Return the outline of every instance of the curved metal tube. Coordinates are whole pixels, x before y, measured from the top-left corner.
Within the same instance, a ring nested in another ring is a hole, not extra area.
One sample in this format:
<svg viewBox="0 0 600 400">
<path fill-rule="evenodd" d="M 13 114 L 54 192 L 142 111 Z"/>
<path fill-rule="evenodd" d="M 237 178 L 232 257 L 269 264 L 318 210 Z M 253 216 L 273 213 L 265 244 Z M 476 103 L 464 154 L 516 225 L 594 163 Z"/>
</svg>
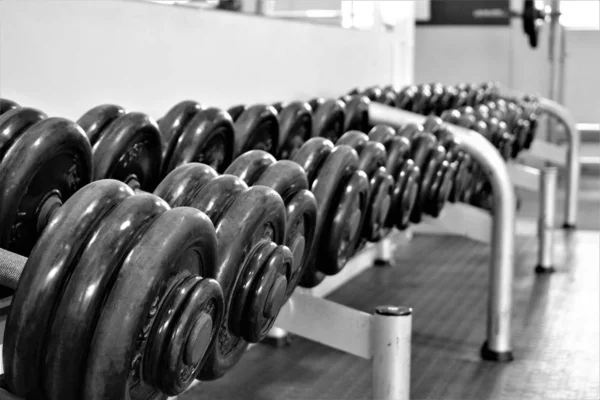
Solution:
<svg viewBox="0 0 600 400">
<path fill-rule="evenodd" d="M 567 173 L 565 185 L 566 185 L 565 217 L 564 228 L 574 228 L 576 224 L 578 209 L 578 196 L 580 173 L 580 164 L 579 160 L 580 144 L 580 131 L 576 128 L 576 123 L 571 113 L 564 107 L 558 103 L 547 98 L 539 97 L 538 100 L 540 104 L 541 111 L 557 120 L 565 126 L 568 141 L 566 159 L 566 167 Z M 503 97 L 516 100 L 523 97 L 525 93 L 512 89 L 500 87 L 500 95 Z"/>
<path fill-rule="evenodd" d="M 515 194 L 506 165 L 496 148 L 481 135 L 473 131 L 450 124 L 445 125 L 455 136 L 464 150 L 474 158 L 484 169 L 489 179 L 493 189 L 494 202 L 489 289 L 487 329 L 487 341 L 484 349 L 496 354 L 498 360 L 507 360 L 511 358 L 511 334 L 512 289 L 514 269 L 515 211 Z M 371 102 L 369 108 L 370 124 L 386 124 L 396 127 L 406 123 L 423 123 L 427 117 Z"/>
</svg>

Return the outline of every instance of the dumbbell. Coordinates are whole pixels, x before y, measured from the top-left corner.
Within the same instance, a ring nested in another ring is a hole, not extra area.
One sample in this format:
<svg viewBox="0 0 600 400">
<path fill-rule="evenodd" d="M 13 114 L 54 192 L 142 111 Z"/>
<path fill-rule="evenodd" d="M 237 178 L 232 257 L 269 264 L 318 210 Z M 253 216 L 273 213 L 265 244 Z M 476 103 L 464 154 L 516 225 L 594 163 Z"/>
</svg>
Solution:
<svg viewBox="0 0 600 400">
<path fill-rule="evenodd" d="M 223 321 L 219 327 L 218 338 L 198 376 L 202 380 L 216 379 L 222 376 L 238 362 L 246 350 L 248 343 L 258 342 L 268 333 L 287 297 L 292 279 L 293 256 L 289 248 L 284 244 L 286 229 L 286 207 L 280 195 L 272 189 L 258 185 L 250 187 L 239 177 L 231 175 L 218 175 L 216 171 L 207 165 L 190 162 L 175 169 L 156 187 L 155 194 L 164 199 L 173 207 L 188 206 L 204 212 L 212 221 L 216 231 L 217 241 L 217 256 L 215 266 L 211 274 L 222 287 L 226 306 Z"/>
<path fill-rule="evenodd" d="M 368 132 L 370 128 L 369 115 L 368 111 L 371 100 L 367 96 L 360 94 L 354 95 L 346 95 L 341 98 L 345 105 L 345 113 L 344 132 L 347 132 L 351 130 L 356 130 L 362 132 Z"/>
<path fill-rule="evenodd" d="M 5 381 L 10 392 L 25 399 L 135 399 L 160 398 L 181 393 L 191 384 L 205 361 L 222 321 L 224 306 L 222 290 L 216 280 L 206 278 L 213 271 L 216 258 L 217 240 L 215 229 L 207 216 L 195 209 L 183 207 L 172 210 L 163 200 L 149 194 L 137 195 L 124 183 L 113 180 L 98 180 L 87 185 L 75 193 L 56 211 L 27 259 L 2 249 L 0 258 L 2 283 L 15 290 L 6 324 L 3 347 Z"/>
<path fill-rule="evenodd" d="M 306 173 L 310 189 L 316 198 L 317 206 L 317 222 L 314 241 L 309 257 L 314 262 L 309 262 L 300 283 L 303 287 L 314 287 L 324 279 L 326 275 L 333 275 L 342 270 L 346 263 L 355 253 L 360 236 L 363 217 L 366 212 L 369 187 L 369 180 L 366 174 L 359 170 L 359 158 L 357 152 L 349 146 L 343 145 L 335 146 L 328 138 L 316 137 L 307 141 L 298 151 L 292 161 L 300 165 Z"/>
<path fill-rule="evenodd" d="M 0 115 L 4 114 L 6 112 L 19 107 L 19 104 L 11 100 L 4 98 L 0 98 Z"/>
<path fill-rule="evenodd" d="M 397 130 L 397 135 L 407 138 L 411 145 L 411 157 L 419 168 L 421 172 L 421 179 L 419 185 L 419 191 L 418 198 L 411 214 L 411 221 L 417 223 L 421 221 L 423 212 L 437 218 L 448 200 L 452 189 L 452 182 L 454 178 L 455 168 L 447 159 L 446 149 L 439 142 L 435 135 L 425 131 L 422 125 L 412 124 L 407 124 Z"/>
<path fill-rule="evenodd" d="M 411 145 L 408 139 L 404 137 L 397 136 L 394 129 L 386 125 L 377 125 L 369 131 L 368 137 L 370 140 L 380 143 L 385 147 L 387 160 L 385 167 L 394 179 L 394 185 L 390 211 L 386 224 L 389 228 L 394 226 L 401 230 L 405 229 L 409 226 L 410 216 L 415 205 L 419 191 L 420 175 L 420 169 L 411 158 Z"/>
<path fill-rule="evenodd" d="M 179 166 L 191 162 L 196 162 L 209 165 L 221 174 L 229 165 L 233 159 L 234 143 L 234 131 L 233 120 L 227 112 L 218 108 L 210 107 L 205 107 L 194 101 L 187 100 L 179 103 L 173 107 L 159 120 L 158 124 L 162 137 L 163 147 L 162 156 L 163 164 L 161 174 L 162 178 Z"/>
<path fill-rule="evenodd" d="M 308 264 L 315 261 L 309 258 L 314 242 L 317 214 L 317 203 L 314 195 L 309 189 L 306 173 L 297 163 L 288 160 L 276 161 L 273 156 L 263 150 L 252 150 L 243 154 L 235 160 L 224 173 L 240 177 L 248 185 L 260 185 L 269 187 L 279 193 L 285 203 L 287 219 L 283 243 L 291 249 L 294 260 L 286 294 L 286 301 L 292 293 L 294 289 L 298 284 Z"/>
<path fill-rule="evenodd" d="M 429 115 L 423 124 L 423 127 L 426 132 L 430 132 L 434 134 L 438 140 L 438 143 L 442 145 L 446 151 L 446 159 L 453 168 L 453 174 L 452 187 L 449 199 L 452 203 L 461 200 L 465 194 L 466 189 L 472 176 L 473 162 L 471 156 L 464 151 L 456 140 L 455 135 L 445 127 L 441 118 Z"/>
<path fill-rule="evenodd" d="M 312 110 L 309 104 L 305 102 L 295 101 L 285 104 L 277 104 L 273 105 L 277 111 L 277 115 L 279 126 L 279 147 L 277 151 L 276 157 L 281 160 L 285 160 L 292 159 L 300 147 L 313 136 L 313 127 Z"/>
<path fill-rule="evenodd" d="M 313 130 L 312 137 L 323 137 L 335 143 L 337 140 L 344 132 L 346 122 L 345 111 L 345 105 L 343 101 L 338 99 L 333 99 L 313 98 L 309 103 L 313 112 Z"/>
<path fill-rule="evenodd" d="M 104 179 L 116 179 L 124 182 L 135 189 L 151 192 L 161 180 L 162 150 L 162 139 L 157 123 L 147 115 L 140 112 L 127 112 L 120 106 L 109 104 L 104 104 L 93 108 L 84 114 L 77 122 L 84 130 L 92 146 L 93 162 L 93 180 Z"/>
<path fill-rule="evenodd" d="M 92 180 L 92 152 L 90 144 L 83 130 L 75 123 L 63 118 L 49 118 L 39 110 L 26 107 L 17 107 L 16 103 L 3 100 L 4 109 L 12 108 L 0 115 L 0 224 L 0 247 L 27 257 L 51 216 L 65 201 Z"/>
<path fill-rule="evenodd" d="M 362 223 L 362 237 L 368 241 L 374 242 L 379 240 L 389 232 L 390 228 L 389 224 L 386 224 L 389 214 L 391 208 L 395 182 L 390 174 L 386 169 L 387 159 L 386 149 L 383 144 L 375 141 L 370 141 L 368 136 L 364 133 L 357 131 L 348 131 L 337 140 L 336 145 L 347 145 L 356 150 L 359 156 L 359 164 L 358 169 L 366 174 L 369 180 L 369 189 L 367 195 L 367 206 Z"/>
<path fill-rule="evenodd" d="M 227 109 L 234 122 L 234 133 L 235 131 L 233 159 L 249 150 L 258 149 L 263 150 L 273 155 L 277 155 L 279 147 L 279 123 L 277 117 L 277 111 L 273 106 L 262 104 L 251 105 L 253 106 L 239 105 Z"/>
</svg>

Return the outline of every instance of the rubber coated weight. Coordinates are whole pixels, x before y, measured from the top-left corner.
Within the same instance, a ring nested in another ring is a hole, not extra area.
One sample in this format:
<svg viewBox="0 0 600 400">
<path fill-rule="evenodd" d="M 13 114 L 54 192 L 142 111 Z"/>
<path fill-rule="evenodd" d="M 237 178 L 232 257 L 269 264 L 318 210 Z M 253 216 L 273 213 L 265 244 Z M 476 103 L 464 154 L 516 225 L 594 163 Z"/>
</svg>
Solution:
<svg viewBox="0 0 600 400">
<path fill-rule="evenodd" d="M 312 138 L 303 145 L 296 154 L 292 161 L 300 165 L 306 173 L 310 185 L 312 186 L 313 181 L 316 179 L 319 169 L 334 148 L 334 144 L 330 141 L 324 138 Z"/>
<path fill-rule="evenodd" d="M 228 109 L 227 111 L 230 115 L 233 121 L 236 122 L 237 120 L 246 109 L 248 107 L 245 105 L 237 105 Z"/>
<path fill-rule="evenodd" d="M 175 105 L 162 117 L 158 123 L 159 128 L 162 138 L 163 147 L 162 158 L 164 165 L 168 164 L 174 147 L 185 128 L 196 114 L 204 108 L 197 102 L 189 100 L 185 100 Z"/>
<path fill-rule="evenodd" d="M 368 110 L 370 101 L 368 97 L 357 95 L 348 99 L 345 103 L 345 111 L 344 132 L 351 130 L 357 130 L 363 132 L 367 132 L 369 128 L 369 115 Z"/>
<path fill-rule="evenodd" d="M 260 185 L 268 187 L 276 191 L 282 198 L 286 207 L 286 231 L 284 237 L 284 244 L 289 247 L 293 255 L 293 262 L 291 275 L 287 288 L 286 296 L 289 297 L 299 282 L 309 260 L 310 251 L 313 245 L 317 214 L 317 206 L 315 197 L 308 189 L 308 182 L 305 171 L 295 162 L 284 160 L 275 162 L 271 155 L 263 151 L 255 150 L 245 153 L 239 157 L 226 172 L 241 178 L 249 185 Z"/>
<path fill-rule="evenodd" d="M 196 196 L 198 192 L 202 189 L 204 185 L 218 176 L 217 172 L 209 166 L 197 163 L 191 163 L 180 166 L 174 170 L 163 179 L 154 192 L 155 195 L 163 199 L 173 207 L 179 207 L 190 203 Z"/>
<path fill-rule="evenodd" d="M 264 105 L 255 105 L 246 108 L 235 121 L 234 128 L 235 132 L 234 149 L 234 158 L 247 151 L 255 149 L 266 151 L 276 156 L 279 143 L 279 124 L 277 118 L 277 113 L 272 106 Z"/>
<path fill-rule="evenodd" d="M 103 219 L 91 234 L 93 238 L 84 248 L 76 268 L 64 285 L 60 301 L 56 305 L 47 340 L 44 365 L 48 367 L 48 372 L 44 378 L 44 387 L 50 400 L 74 400 L 80 398 L 80 383 L 83 379 L 89 344 L 94 334 L 96 319 L 102 308 L 102 303 L 118 271 L 122 261 L 145 229 L 159 216 L 170 207 L 156 196 L 145 194 L 127 198 Z"/>
<path fill-rule="evenodd" d="M 397 174 L 392 176 L 396 178 L 392 194 L 391 206 L 387 221 L 386 226 L 390 227 L 395 226 L 402 231 L 409 227 L 410 217 L 417 200 L 419 192 L 419 187 L 421 176 L 419 167 L 415 164 L 413 160 L 409 159 L 403 162 Z"/>
<path fill-rule="evenodd" d="M 35 124 L 47 118 L 45 114 L 38 110 L 30 108 L 17 108 L 5 111 L 1 116 L 0 114 L 0 160 L 2 160 L 5 154 L 16 139 L 28 129 Z"/>
<path fill-rule="evenodd" d="M 293 261 L 290 250 L 282 244 L 285 232 L 285 206 L 279 194 L 269 188 L 262 186 L 247 187 L 243 180 L 232 175 L 221 175 L 204 184 L 193 199 L 184 205 L 193 207 L 205 212 L 215 226 L 218 246 L 216 267 L 207 276 L 214 277 L 222 287 L 225 301 L 224 322 L 218 326 L 218 339 L 199 375 L 199 379 L 217 379 L 236 364 L 244 353 L 248 342 L 256 342 L 264 337 L 272 325 L 285 299 Z M 275 252 L 264 255 L 256 246 L 263 246 L 264 242 L 277 244 Z M 188 164 L 179 168 L 207 168 L 199 164 Z M 247 300 L 240 302 L 235 299 L 244 293 Z M 179 173 L 177 168 L 169 175 Z M 258 262 L 257 257 L 267 261 Z"/>
<path fill-rule="evenodd" d="M 216 335 L 224 314 L 223 294 L 216 280 L 203 278 L 212 272 L 216 259 L 216 232 L 208 218 L 197 210 L 183 207 L 163 212 L 139 237 L 124 260 L 104 304 L 90 348 L 84 386 L 85 399 L 162 399 L 182 393 L 193 381 L 216 342 Z"/>
<path fill-rule="evenodd" d="M 377 87 L 378 86 L 374 86 L 364 90 L 361 94 L 366 97 L 370 99 L 369 100 L 373 101 L 377 101 L 381 98 L 383 93 L 381 88 Z"/>
<path fill-rule="evenodd" d="M 84 114 L 77 122 L 77 123 L 85 132 L 92 146 L 96 143 L 106 128 L 119 117 L 125 114 L 125 109 L 119 106 L 110 104 L 105 104 L 93 108 Z"/>
<path fill-rule="evenodd" d="M 19 107 L 19 104 L 11 100 L 4 98 L 0 98 L 0 115 L 4 114 L 4 113 L 17 108 Z"/>
<path fill-rule="evenodd" d="M 125 182 L 133 188 L 149 192 L 155 189 L 161 178 L 162 152 L 161 134 L 155 121 L 145 114 L 137 112 L 131 112 L 122 115 L 115 119 L 100 132 L 96 141 L 92 148 L 94 164 L 93 180 L 106 179 L 115 179 Z"/>
<path fill-rule="evenodd" d="M 163 163 L 162 175 L 164 176 L 179 166 L 192 162 L 202 163 L 210 166 L 221 174 L 232 161 L 234 148 L 234 127 L 232 119 L 228 113 L 218 108 L 206 108 L 197 111 L 178 136 L 176 142 L 172 144 L 170 153 Z"/>
<path fill-rule="evenodd" d="M 247 348 L 247 341 L 255 342 L 263 338 L 272 326 L 284 301 L 292 265 L 292 257 L 289 249 L 281 244 L 284 238 L 285 228 L 285 206 L 280 196 L 274 190 L 260 186 L 253 186 L 239 194 L 218 221 L 213 220 L 217 233 L 219 258 L 213 275 L 222 286 L 226 305 L 230 304 L 245 285 L 251 285 L 256 287 L 253 300 L 240 309 L 226 307 L 224 322 L 220 327 L 218 340 L 200 374 L 199 379 L 217 379 L 237 363 Z M 251 251 L 263 241 L 272 242 L 279 245 L 277 254 L 272 254 L 268 262 L 258 270 L 259 265 L 253 262 L 252 254 L 257 254 Z M 244 313 L 242 320 L 247 321 L 242 332 L 229 323 L 239 318 L 236 313 Z M 266 298 L 260 297 L 262 293 L 269 293 Z"/>
<path fill-rule="evenodd" d="M 324 243 L 317 241 L 320 246 L 317 258 L 320 270 L 329 275 L 340 271 L 347 262 L 356 252 L 360 238 L 362 228 L 361 224 L 367 211 L 367 200 L 369 188 L 369 180 L 364 172 L 357 170 L 344 182 L 345 189 L 340 193 L 337 202 L 333 204 L 335 211 L 326 215 L 327 239 Z M 317 274 L 305 274 L 301 283 L 304 287 L 312 287 L 322 280 L 323 275 Z"/>
<path fill-rule="evenodd" d="M 323 98 L 313 98 L 308 102 L 311 107 L 313 113 L 315 113 L 321 105 L 325 103 L 326 100 Z"/>
<path fill-rule="evenodd" d="M 376 241 L 388 233 L 388 228 L 385 224 L 388 216 L 393 189 L 393 180 L 385 168 L 387 160 L 385 147 L 380 142 L 369 141 L 369 137 L 364 133 L 356 131 L 349 131 L 342 136 L 338 141 L 338 145 L 348 145 L 356 150 L 359 155 L 359 164 L 358 169 L 366 173 L 369 180 L 369 187 L 367 199 L 367 208 L 361 224 L 363 226 L 362 235 L 368 241 Z"/>
<path fill-rule="evenodd" d="M 394 185 L 394 180 L 382 165 L 372 173 L 369 180 L 369 188 L 366 212 L 364 218 L 362 233 L 366 240 L 373 242 L 380 240 L 389 233 L 389 227 L 386 223 L 389 215 L 392 204 Z"/>
<path fill-rule="evenodd" d="M 408 140 L 412 140 L 415 136 L 423 132 L 424 132 L 424 130 L 423 126 L 419 124 L 409 123 L 402 127 L 397 130 L 396 134 L 402 137 L 406 137 Z"/>
<path fill-rule="evenodd" d="M 344 133 L 345 121 L 345 104 L 340 100 L 330 99 L 323 102 L 313 113 L 313 137 L 323 137 L 334 142 Z"/>
<path fill-rule="evenodd" d="M 247 185 L 251 185 L 258 180 L 265 170 L 272 164 L 276 163 L 276 159 L 270 154 L 261 150 L 251 150 L 241 155 L 237 158 L 234 161 L 225 172 L 225 174 L 234 175 L 243 180 Z"/>
<path fill-rule="evenodd" d="M 312 132 L 312 111 L 309 104 L 304 102 L 292 102 L 284 107 L 278 112 L 279 130 L 279 144 L 277 152 L 278 159 L 292 159 L 297 151 L 307 140 L 311 138 Z"/>
<path fill-rule="evenodd" d="M 4 121 L 14 121 L 11 113 L 19 113 L 13 116 L 20 122 L 13 125 L 15 134 L 11 145 L 5 152 L 0 165 L 0 232 L 0 246 L 10 251 L 27 256 L 33 247 L 51 215 L 58 207 L 79 189 L 90 181 L 92 172 L 91 153 L 90 145 L 82 129 L 76 123 L 60 118 L 48 118 L 35 123 L 24 130 L 17 128 L 26 127 L 29 123 L 43 118 L 43 114 L 26 109 L 17 109 L 4 114 L 1 118 Z M 22 117 L 29 112 L 28 117 Z M 17 136 L 17 130 L 22 132 Z"/>
<path fill-rule="evenodd" d="M 314 250 L 316 257 L 311 257 L 315 262 L 310 265 L 301 285 L 310 285 L 322 280 L 324 276 L 317 273 L 317 271 L 328 275 L 333 275 L 339 272 L 344 266 L 349 257 L 353 254 L 360 235 L 360 222 L 367 206 L 368 182 L 366 174 L 362 175 L 367 181 L 365 186 L 359 181 L 355 182 L 357 195 L 344 201 L 340 200 L 349 189 L 346 184 L 353 178 L 354 173 L 358 171 L 359 158 L 355 150 L 348 146 L 341 145 L 334 147 L 319 169 L 316 179 L 312 183 L 311 190 L 315 196 L 318 205 L 316 234 Z M 330 244 L 335 241 L 331 236 L 335 229 L 348 233 L 341 243 L 335 243 L 335 247 Z"/>
<path fill-rule="evenodd" d="M 42 363 L 45 352 L 44 345 L 53 316 L 53 310 L 60 298 L 64 285 L 77 264 L 81 250 L 85 245 L 96 227 L 107 213 L 129 196 L 133 195 L 133 191 L 123 183 L 111 180 L 102 180 L 90 184 L 77 192 L 58 209 L 29 256 L 13 298 L 6 325 L 3 347 L 4 354 L 3 361 L 7 385 L 11 392 L 23 398 L 44 398 L 42 380 Z"/>
</svg>

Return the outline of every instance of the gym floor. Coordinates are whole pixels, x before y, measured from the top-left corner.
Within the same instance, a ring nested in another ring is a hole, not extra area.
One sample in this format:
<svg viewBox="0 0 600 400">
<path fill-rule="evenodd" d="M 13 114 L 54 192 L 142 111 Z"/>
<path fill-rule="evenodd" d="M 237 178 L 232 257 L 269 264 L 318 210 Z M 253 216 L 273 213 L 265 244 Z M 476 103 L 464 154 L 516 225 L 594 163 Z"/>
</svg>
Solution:
<svg viewBox="0 0 600 400">
<path fill-rule="evenodd" d="M 514 293 L 513 342 L 515 359 L 512 363 L 500 364 L 479 360 L 479 349 L 485 336 L 486 309 L 489 250 L 486 246 L 458 237 L 416 236 L 413 241 L 398 248 L 391 268 L 369 269 L 328 297 L 332 300 L 368 312 L 382 304 L 405 305 L 413 307 L 411 399 L 512 399 L 596 400 L 600 398 L 599 298 L 600 190 L 597 175 L 583 177 L 581 186 L 579 230 L 571 233 L 556 231 L 556 274 L 538 277 L 532 272 L 536 262 L 535 218 L 536 196 L 524 195 L 518 231 Z M 178 398 L 182 400 L 203 399 L 248 399 L 263 400 L 286 399 L 368 399 L 371 393 L 371 372 L 369 362 L 295 336 L 290 346 L 276 348 L 262 344 L 251 348 L 236 368 L 220 380 L 200 383 Z M 563 195 L 559 194 L 557 206 L 561 216 Z"/>
</svg>

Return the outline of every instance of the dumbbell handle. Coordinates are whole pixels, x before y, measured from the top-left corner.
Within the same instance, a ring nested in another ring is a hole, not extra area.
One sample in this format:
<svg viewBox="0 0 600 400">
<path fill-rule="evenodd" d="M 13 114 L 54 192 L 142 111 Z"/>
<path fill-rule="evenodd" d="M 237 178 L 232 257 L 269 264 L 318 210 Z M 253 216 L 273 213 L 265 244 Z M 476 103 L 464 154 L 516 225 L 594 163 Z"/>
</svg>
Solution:
<svg viewBox="0 0 600 400">
<path fill-rule="evenodd" d="M 27 258 L 4 249 L 0 249 L 0 285 L 14 290 L 16 287 L 24 268 Z"/>
</svg>

